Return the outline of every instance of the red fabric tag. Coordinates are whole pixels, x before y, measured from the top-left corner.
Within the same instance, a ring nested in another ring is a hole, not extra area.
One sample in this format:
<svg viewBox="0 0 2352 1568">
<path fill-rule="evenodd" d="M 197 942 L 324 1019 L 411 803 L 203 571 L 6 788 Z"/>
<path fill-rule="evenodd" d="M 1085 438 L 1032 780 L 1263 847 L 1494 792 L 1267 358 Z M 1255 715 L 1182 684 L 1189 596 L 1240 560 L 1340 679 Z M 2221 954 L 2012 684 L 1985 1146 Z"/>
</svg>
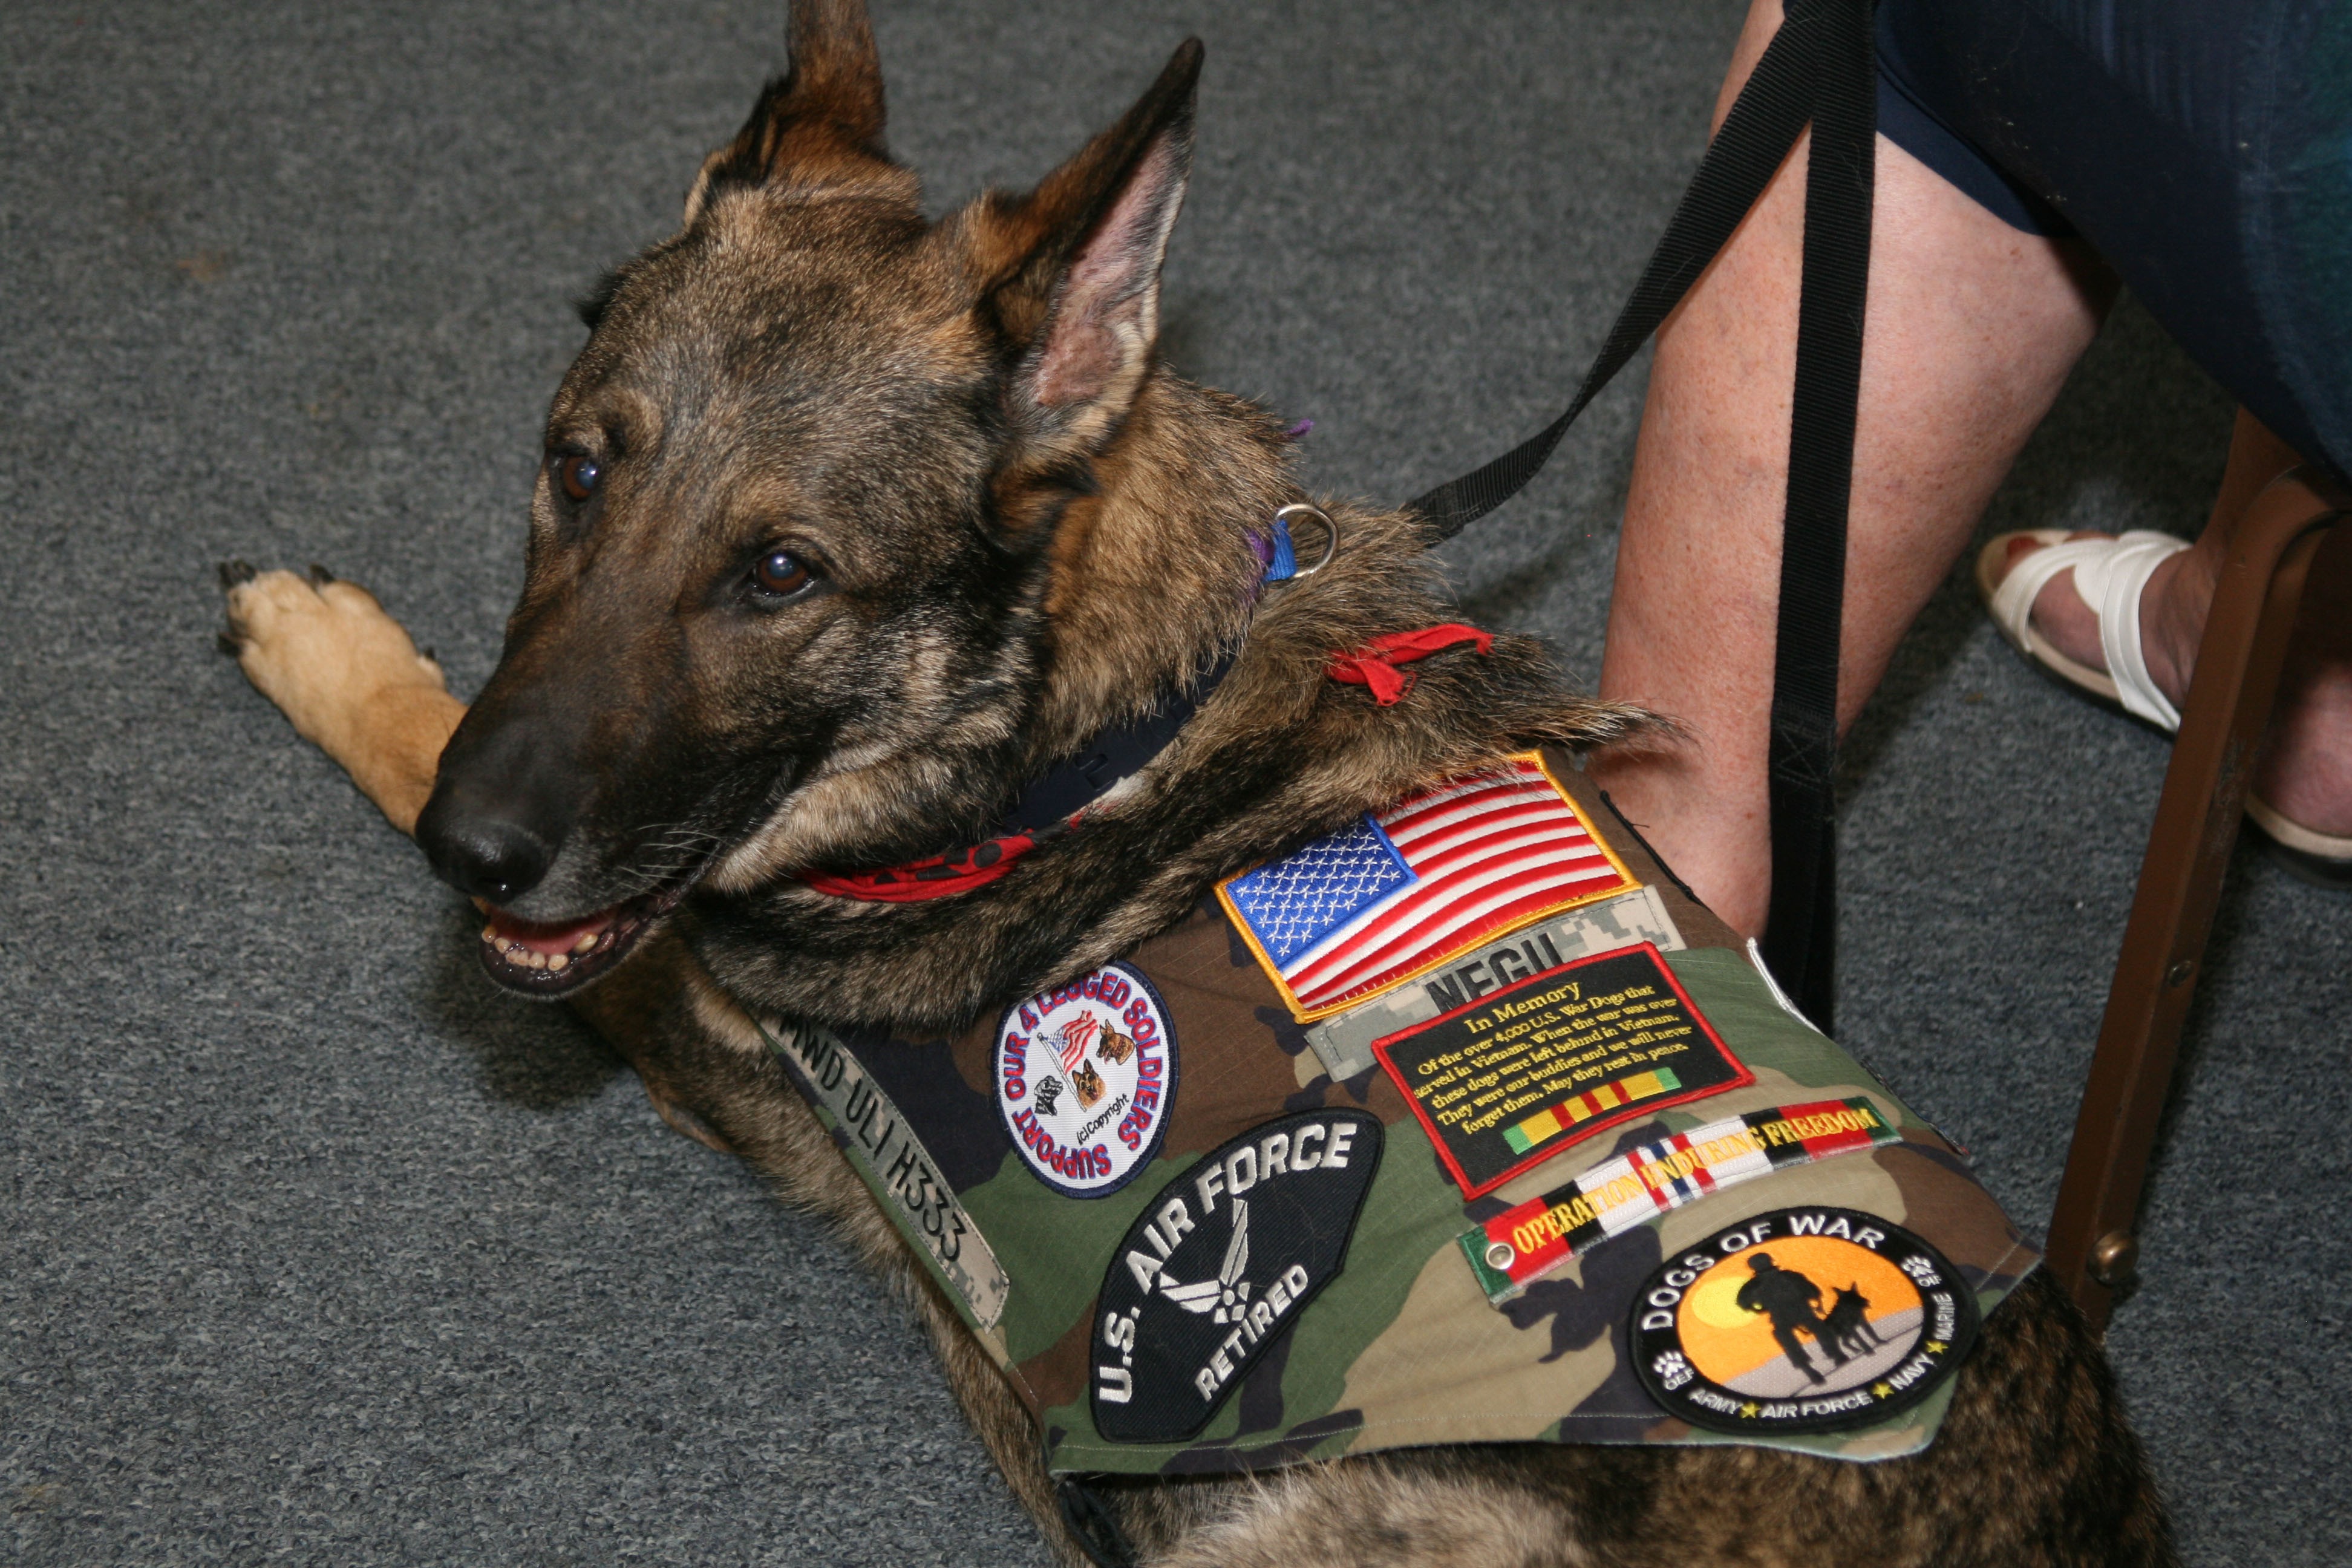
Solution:
<svg viewBox="0 0 2352 1568">
<path fill-rule="evenodd" d="M 1381 636 L 1353 652 L 1331 655 L 1325 672 L 1328 678 L 1341 683 L 1366 686 L 1379 706 L 1391 706 L 1411 690 L 1416 677 L 1395 667 L 1414 662 L 1447 648 L 1470 643 L 1482 657 L 1491 651 L 1493 634 L 1460 623 L 1445 623 L 1414 630 Z"/>
</svg>

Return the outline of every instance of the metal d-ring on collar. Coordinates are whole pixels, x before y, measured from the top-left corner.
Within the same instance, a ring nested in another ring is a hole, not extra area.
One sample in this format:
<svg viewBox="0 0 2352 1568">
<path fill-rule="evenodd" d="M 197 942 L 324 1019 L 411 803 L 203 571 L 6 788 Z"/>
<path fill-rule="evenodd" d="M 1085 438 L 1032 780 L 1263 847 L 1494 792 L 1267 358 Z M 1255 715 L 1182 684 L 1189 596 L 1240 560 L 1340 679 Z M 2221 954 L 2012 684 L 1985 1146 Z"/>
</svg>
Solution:
<svg viewBox="0 0 2352 1568">
<path fill-rule="evenodd" d="M 1269 584 L 1305 578 L 1325 568 L 1334 559 L 1339 542 L 1339 531 L 1335 521 L 1319 508 L 1308 503 L 1295 503 L 1282 507 L 1274 514 L 1270 560 L 1264 579 Z M 1321 556 L 1311 565 L 1298 566 L 1290 530 L 1294 519 L 1310 519 L 1321 526 L 1326 539 Z"/>
<path fill-rule="evenodd" d="M 1164 694 L 1153 710 L 1095 735 L 1076 754 L 1062 762 L 1028 785 L 1002 826 L 1003 834 L 1035 833 L 1066 822 L 1155 759 L 1220 684 L 1238 657 L 1238 647 L 1229 649 L 1187 689 Z M 1339 543 L 1339 528 L 1324 510 L 1308 503 L 1293 503 L 1275 512 L 1270 539 L 1261 547 L 1270 558 L 1263 580 L 1268 584 L 1307 577 L 1330 564 Z M 1326 541 L 1320 557 L 1308 566 L 1298 566 L 1289 530 L 1293 519 L 1310 518 L 1323 527 Z"/>
</svg>

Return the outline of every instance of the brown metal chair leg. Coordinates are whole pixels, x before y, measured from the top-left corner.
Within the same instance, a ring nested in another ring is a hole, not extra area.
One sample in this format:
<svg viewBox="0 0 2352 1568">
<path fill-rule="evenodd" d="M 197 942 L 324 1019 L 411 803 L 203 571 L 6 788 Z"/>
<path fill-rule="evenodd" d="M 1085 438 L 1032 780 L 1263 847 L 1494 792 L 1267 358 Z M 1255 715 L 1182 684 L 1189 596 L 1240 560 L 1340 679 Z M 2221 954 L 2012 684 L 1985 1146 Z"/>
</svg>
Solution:
<svg viewBox="0 0 2352 1568">
<path fill-rule="evenodd" d="M 2136 1223 L 2148 1158 L 2169 1089 L 2181 1028 L 2199 979 L 2229 855 L 2237 835 L 2254 757 L 2272 710 L 2308 569 L 2324 531 L 2352 509 L 2352 497 L 2306 468 L 2275 479 L 2251 504 L 2237 528 L 2211 607 L 2115 973 L 2049 1236 L 2047 1264 L 2095 1325 L 2104 1326 L 2116 1289 L 2129 1282 L 2137 1261 Z"/>
</svg>

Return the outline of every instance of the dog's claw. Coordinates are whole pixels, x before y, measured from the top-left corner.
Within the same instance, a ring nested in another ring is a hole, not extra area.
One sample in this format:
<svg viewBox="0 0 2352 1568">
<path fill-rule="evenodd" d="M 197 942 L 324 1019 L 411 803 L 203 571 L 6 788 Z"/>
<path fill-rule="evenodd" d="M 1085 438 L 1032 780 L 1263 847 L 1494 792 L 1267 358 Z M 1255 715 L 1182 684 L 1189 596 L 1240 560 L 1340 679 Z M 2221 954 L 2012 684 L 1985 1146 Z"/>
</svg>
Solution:
<svg viewBox="0 0 2352 1568">
<path fill-rule="evenodd" d="M 309 580 L 314 588 L 321 588 L 336 581 L 335 575 L 319 563 L 313 563 L 309 565 L 307 573 Z"/>
<path fill-rule="evenodd" d="M 667 1092 L 641 1075 L 641 1083 L 658 1115 L 671 1129 L 722 1154 L 734 1154 L 739 1152 L 726 1138 L 699 1116 L 670 1098 Z"/>
<path fill-rule="evenodd" d="M 216 633 L 215 641 L 217 648 L 222 654 L 233 658 L 241 658 L 244 650 L 244 641 L 231 630 L 225 628 Z"/>
<path fill-rule="evenodd" d="M 252 581 L 259 574 L 257 569 L 241 558 L 219 563 L 216 569 L 219 584 L 224 592 Z"/>
</svg>

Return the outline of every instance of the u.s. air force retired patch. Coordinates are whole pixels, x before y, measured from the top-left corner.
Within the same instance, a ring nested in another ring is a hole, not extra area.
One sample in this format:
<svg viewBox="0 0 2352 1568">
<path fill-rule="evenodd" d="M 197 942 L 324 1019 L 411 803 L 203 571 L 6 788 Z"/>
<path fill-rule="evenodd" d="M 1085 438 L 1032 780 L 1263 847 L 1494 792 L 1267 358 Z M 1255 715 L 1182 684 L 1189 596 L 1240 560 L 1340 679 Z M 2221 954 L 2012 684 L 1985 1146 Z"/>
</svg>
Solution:
<svg viewBox="0 0 2352 1568">
<path fill-rule="evenodd" d="M 1757 1214 L 1668 1260 L 1649 1276 L 1633 1308 L 1630 1330 L 1637 1373 L 1664 1409 L 1697 1426 L 1729 1434 L 1830 1432 L 1874 1424 L 1918 1403 L 1956 1369 L 1973 1343 L 1979 1321 L 1973 1293 L 1955 1268 L 1925 1241 L 1880 1217 L 1851 1209 L 1800 1207 Z"/>
<path fill-rule="evenodd" d="M 1356 1221 L 1379 1164 L 1384 1134 L 1379 1118 L 1352 1110 L 1323 1110 L 1278 1117 L 1213 1150 L 1160 1190 L 1129 1230 L 1106 1274 L 1097 1302 L 1093 1339 L 1092 1415 L 1098 1434 L 1113 1442 L 1176 1442 L 1198 1433 L 1248 1371 L 1295 1322 L 1299 1311 L 1340 1271 Z"/>
<path fill-rule="evenodd" d="M 1124 1186 L 1150 1163 L 1160 1145 L 1177 1087 L 1177 1040 L 1167 1010 L 1148 979 L 1130 966 L 1114 962 L 1009 1008 L 999 1025 L 993 1063 L 993 1097 L 1020 1156 L 1040 1181 L 1056 1192 L 1078 1198 L 1102 1197 Z"/>
</svg>

